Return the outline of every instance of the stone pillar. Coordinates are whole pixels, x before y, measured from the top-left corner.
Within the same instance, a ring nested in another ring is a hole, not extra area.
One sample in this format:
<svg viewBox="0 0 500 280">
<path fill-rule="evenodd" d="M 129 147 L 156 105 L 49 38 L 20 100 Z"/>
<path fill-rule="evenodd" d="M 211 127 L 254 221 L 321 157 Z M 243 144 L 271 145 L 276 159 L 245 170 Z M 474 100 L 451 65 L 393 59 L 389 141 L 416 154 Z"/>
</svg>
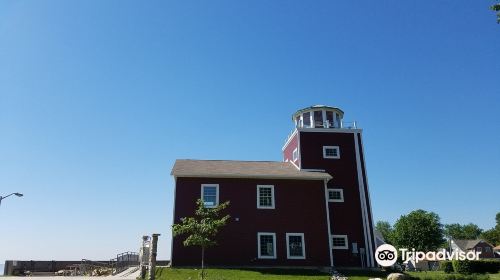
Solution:
<svg viewBox="0 0 500 280">
<path fill-rule="evenodd" d="M 149 280 L 155 280 L 155 272 L 156 264 L 157 248 L 158 236 L 160 236 L 160 234 L 152 234 L 151 248 L 150 255 L 150 259 L 149 276 Z"/>
<path fill-rule="evenodd" d="M 140 278 L 145 280 L 147 271 L 149 265 L 150 255 L 150 237 L 148 236 L 143 236 L 142 238 L 142 242 L 141 247 L 139 251 L 140 253 L 140 257 L 139 261 L 140 265 Z"/>
</svg>

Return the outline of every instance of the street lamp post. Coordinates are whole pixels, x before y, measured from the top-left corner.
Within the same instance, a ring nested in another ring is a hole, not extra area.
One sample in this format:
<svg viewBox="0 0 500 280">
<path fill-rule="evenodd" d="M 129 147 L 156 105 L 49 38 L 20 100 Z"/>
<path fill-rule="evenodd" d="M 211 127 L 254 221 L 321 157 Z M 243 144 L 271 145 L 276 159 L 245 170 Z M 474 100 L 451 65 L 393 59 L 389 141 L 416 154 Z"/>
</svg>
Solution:
<svg viewBox="0 0 500 280">
<path fill-rule="evenodd" d="M 2 201 L 2 200 L 10 196 L 14 195 L 18 197 L 22 197 L 24 195 L 20 193 L 15 192 L 17 193 L 12 193 L 6 196 L 0 196 L 0 206 Z"/>
</svg>

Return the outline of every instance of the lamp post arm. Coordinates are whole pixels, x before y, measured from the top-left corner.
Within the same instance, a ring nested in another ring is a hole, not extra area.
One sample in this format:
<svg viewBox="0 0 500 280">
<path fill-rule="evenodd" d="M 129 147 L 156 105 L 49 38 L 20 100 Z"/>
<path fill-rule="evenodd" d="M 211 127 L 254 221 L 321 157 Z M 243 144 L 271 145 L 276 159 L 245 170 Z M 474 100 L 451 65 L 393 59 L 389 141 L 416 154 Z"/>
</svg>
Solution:
<svg viewBox="0 0 500 280">
<path fill-rule="evenodd" d="M 6 196 L 0 196 L 0 202 L 3 198 L 4 199 L 10 196 L 15 194 L 16 193 L 12 193 Z"/>
<path fill-rule="evenodd" d="M 6 198 L 15 194 L 19 196 L 22 196 L 22 194 L 16 193 L 12 193 L 6 196 L 0 196 L 0 206 L 2 201 L 2 200 Z"/>
</svg>

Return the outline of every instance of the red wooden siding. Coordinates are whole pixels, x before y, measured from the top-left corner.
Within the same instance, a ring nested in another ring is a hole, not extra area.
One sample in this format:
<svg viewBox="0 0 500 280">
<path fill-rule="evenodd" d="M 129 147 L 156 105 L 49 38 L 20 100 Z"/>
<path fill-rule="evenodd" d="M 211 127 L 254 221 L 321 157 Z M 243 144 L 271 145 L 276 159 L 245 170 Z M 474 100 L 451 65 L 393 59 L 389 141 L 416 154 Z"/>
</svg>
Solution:
<svg viewBox="0 0 500 280">
<path fill-rule="evenodd" d="M 244 266 L 251 265 L 289 266 L 329 266 L 330 262 L 329 255 L 324 188 L 324 181 L 253 179 L 215 178 L 177 178 L 174 223 L 178 223 L 181 217 L 194 215 L 195 201 L 201 196 L 201 184 L 219 184 L 219 202 L 230 200 L 231 204 L 227 211 L 231 216 L 231 221 L 220 234 L 218 241 L 219 245 L 206 251 L 206 265 Z M 200 264 L 200 249 L 195 247 L 183 247 L 182 242 L 182 237 L 175 237 L 173 241 L 172 254 L 172 265 L 177 266 L 196 266 Z M 277 259 L 257 260 L 257 232 L 276 232 L 276 243 Z M 287 259 L 286 246 L 286 232 L 293 233 L 304 233 L 306 254 L 306 260 Z M 275 199 L 275 209 L 257 209 L 257 185 L 274 185 Z M 239 217 L 239 221 L 234 220 Z"/>
<path fill-rule="evenodd" d="M 329 206 L 332 235 L 348 235 L 349 250 L 333 249 L 334 266 L 360 266 L 361 262 L 359 254 L 352 254 L 352 242 L 358 243 L 358 248 L 364 248 L 368 251 L 368 246 L 365 244 L 358 179 L 358 175 L 355 148 L 355 141 L 357 140 L 354 133 L 317 132 L 306 132 L 302 131 L 300 134 L 301 168 L 306 169 L 324 169 L 334 177 L 328 183 L 328 188 L 343 188 L 344 202 L 330 202 Z M 339 146 L 340 152 L 340 159 L 323 159 L 323 146 Z"/>
<path fill-rule="evenodd" d="M 300 152 L 298 155 L 298 159 L 295 161 L 293 161 L 293 152 L 297 147 L 298 149 L 298 133 L 290 139 L 290 140 L 283 151 L 284 161 L 288 161 L 293 162 L 298 166 L 301 166 L 299 165 L 300 157 Z"/>
<path fill-rule="evenodd" d="M 481 248 L 482 251 L 480 255 L 478 256 L 481 258 L 495 258 L 494 252 L 493 251 L 493 247 L 489 244 L 485 242 L 479 242 L 474 248 L 474 249 L 477 253 L 478 248 Z M 486 248 L 489 247 L 489 252 L 486 251 Z"/>
</svg>

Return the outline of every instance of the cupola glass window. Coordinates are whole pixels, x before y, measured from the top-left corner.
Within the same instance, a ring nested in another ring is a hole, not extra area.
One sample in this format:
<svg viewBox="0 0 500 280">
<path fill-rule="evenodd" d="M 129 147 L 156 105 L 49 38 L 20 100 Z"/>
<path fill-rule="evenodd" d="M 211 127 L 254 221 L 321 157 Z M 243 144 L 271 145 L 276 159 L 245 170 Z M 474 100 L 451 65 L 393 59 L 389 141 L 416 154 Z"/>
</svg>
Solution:
<svg viewBox="0 0 500 280">
<path fill-rule="evenodd" d="M 314 124 L 316 128 L 322 128 L 323 126 L 323 116 L 322 111 L 314 111 Z"/>
<path fill-rule="evenodd" d="M 303 114 L 303 123 L 304 127 L 311 127 L 311 113 L 309 112 L 307 112 Z"/>
<path fill-rule="evenodd" d="M 328 127 L 334 127 L 334 113 L 331 111 L 326 111 L 326 113 L 327 123 Z"/>
</svg>

